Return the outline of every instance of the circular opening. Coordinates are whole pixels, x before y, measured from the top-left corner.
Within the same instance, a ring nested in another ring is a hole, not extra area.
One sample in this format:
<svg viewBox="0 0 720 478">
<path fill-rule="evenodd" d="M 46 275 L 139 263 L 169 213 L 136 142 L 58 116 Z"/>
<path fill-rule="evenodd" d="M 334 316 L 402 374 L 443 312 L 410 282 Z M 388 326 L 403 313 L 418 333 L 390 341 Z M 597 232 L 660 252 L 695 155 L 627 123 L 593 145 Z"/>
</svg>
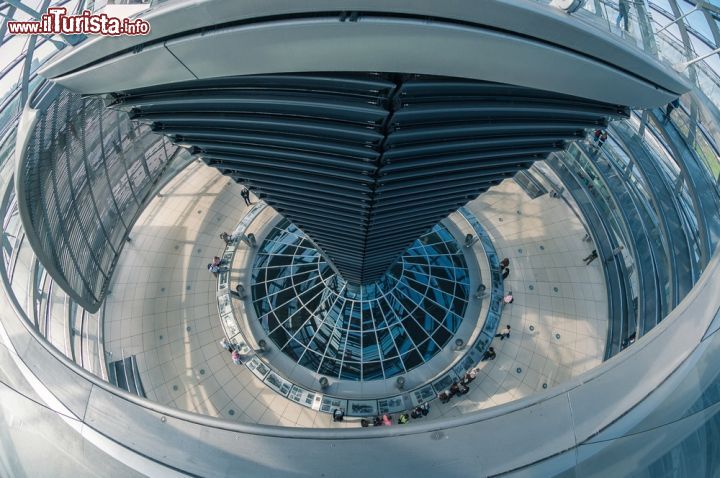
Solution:
<svg viewBox="0 0 720 478">
<path fill-rule="evenodd" d="M 458 330 L 466 310 L 469 294 L 469 274 L 462 248 L 444 226 L 438 225 L 414 242 L 377 282 L 363 285 L 349 284 L 337 274 L 300 229 L 284 219 L 271 230 L 259 249 L 253 265 L 252 282 L 253 305 L 264 331 L 281 352 L 314 373 L 342 380 L 383 380 L 403 374 L 430 360 L 446 346 Z"/>
</svg>

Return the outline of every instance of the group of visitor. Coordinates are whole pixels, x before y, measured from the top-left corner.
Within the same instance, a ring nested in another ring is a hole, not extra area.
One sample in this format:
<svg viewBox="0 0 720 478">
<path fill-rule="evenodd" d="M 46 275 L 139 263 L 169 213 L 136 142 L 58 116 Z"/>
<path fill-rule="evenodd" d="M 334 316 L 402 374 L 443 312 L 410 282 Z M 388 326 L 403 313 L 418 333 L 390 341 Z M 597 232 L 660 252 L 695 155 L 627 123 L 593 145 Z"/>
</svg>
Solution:
<svg viewBox="0 0 720 478">
<path fill-rule="evenodd" d="M 455 380 L 449 388 L 441 392 L 438 397 L 442 403 L 448 403 L 455 395 L 459 396 L 464 395 L 469 392 L 469 383 L 473 381 L 477 376 L 479 369 L 475 368 L 467 372 L 459 381 Z"/>
<path fill-rule="evenodd" d="M 409 412 L 404 412 L 399 415 L 397 420 L 397 424 L 406 424 L 412 419 L 418 419 L 428 415 L 430 410 L 430 406 L 428 403 L 424 403 L 419 405 Z M 378 415 L 373 419 L 372 426 L 389 426 L 393 425 L 393 419 L 392 415 L 386 414 Z M 361 427 L 368 427 L 371 423 L 366 419 L 361 419 Z"/>
<path fill-rule="evenodd" d="M 509 275 L 510 271 L 509 266 L 510 262 L 509 258 L 505 257 L 500 262 L 500 267 L 502 276 L 502 280 L 505 280 Z"/>
<path fill-rule="evenodd" d="M 414 408 L 410 413 L 404 412 L 400 414 L 397 420 L 397 424 L 407 424 L 411 419 L 418 419 L 428 415 L 429 414 L 430 406 L 428 403 L 424 403 Z M 361 419 L 361 426 L 365 428 L 371 426 L 389 426 L 393 425 L 393 416 L 389 414 L 381 414 L 374 417 L 372 423 L 366 418 Z M 344 420 L 345 413 L 342 408 L 334 408 L 332 415 L 333 422 L 340 422 Z"/>
<path fill-rule="evenodd" d="M 464 395 L 470 391 L 468 386 L 477 376 L 479 368 L 474 368 L 466 373 L 461 379 L 455 380 L 449 388 L 441 392 L 438 397 L 442 403 L 448 403 L 455 395 Z M 406 424 L 412 419 L 418 419 L 428 415 L 431 406 L 427 403 L 423 403 L 410 411 L 401 413 L 397 419 L 397 424 Z M 366 419 L 361 419 L 362 427 L 375 426 L 393 426 L 393 417 L 389 413 L 375 416 L 372 423 Z M 236 346 L 226 338 L 223 338 L 220 343 L 223 348 L 231 354 L 232 361 L 236 364 L 242 364 L 242 358 Z M 221 257 L 215 256 L 208 266 L 208 270 L 217 275 L 225 264 Z M 510 272 L 509 267 L 510 260 L 506 257 L 499 262 L 503 279 L 507 278 Z M 334 408 L 332 415 L 333 422 L 339 422 L 344 420 L 345 413 L 342 408 Z M 482 360 L 494 360 L 496 356 L 493 346 L 483 353 Z M 235 238 L 224 231 L 219 236 L 228 246 Z M 510 337 L 510 326 L 506 325 L 506 329 L 500 331 L 496 336 L 502 339 Z M 511 291 L 503 299 L 504 304 L 511 304 L 514 300 Z M 243 284 L 238 284 L 236 293 L 244 297 L 244 288 Z"/>
<path fill-rule="evenodd" d="M 231 342 L 226 338 L 223 338 L 220 343 L 223 348 L 231 354 L 231 358 L 234 364 L 238 365 L 242 365 L 242 359 L 241 355 L 237 349 L 236 345 Z"/>
<path fill-rule="evenodd" d="M 212 262 L 207 265 L 207 269 L 212 273 L 217 276 L 218 273 L 223 270 L 224 265 L 225 265 L 223 260 L 218 256 L 214 256 Z"/>
<path fill-rule="evenodd" d="M 596 152 L 600 150 L 607 140 L 608 136 L 607 130 L 601 129 L 596 129 L 593 134 L 593 145 Z"/>
<path fill-rule="evenodd" d="M 229 234 L 226 232 L 221 232 L 220 237 L 221 241 L 222 239 L 226 245 L 230 245 L 233 241 L 234 240 L 233 236 Z"/>
</svg>

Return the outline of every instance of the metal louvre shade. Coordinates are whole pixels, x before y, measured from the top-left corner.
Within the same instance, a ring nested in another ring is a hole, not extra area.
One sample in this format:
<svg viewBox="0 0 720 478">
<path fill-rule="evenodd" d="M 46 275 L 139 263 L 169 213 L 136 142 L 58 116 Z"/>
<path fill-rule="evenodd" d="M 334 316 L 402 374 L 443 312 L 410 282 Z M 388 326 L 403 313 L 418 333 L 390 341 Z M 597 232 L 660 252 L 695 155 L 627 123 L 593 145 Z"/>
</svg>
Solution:
<svg viewBox="0 0 720 478">
<path fill-rule="evenodd" d="M 135 120 L 151 124 L 154 131 L 163 133 L 213 166 L 247 186 L 305 232 L 346 280 L 357 285 L 375 282 L 413 241 L 451 212 L 497 183 L 564 147 L 566 142 L 583 136 L 585 129 L 606 126 L 608 118 L 629 115 L 626 107 L 523 87 L 472 80 L 404 74 L 315 73 L 298 75 L 284 74 L 221 78 L 193 81 L 118 93 L 110 106 L 128 111 Z"/>
<path fill-rule="evenodd" d="M 16 173 L 18 204 L 26 237 L 44 268 L 75 302 L 91 313 L 97 312 L 103 303 L 119 256 L 136 218 L 153 196 L 153 189 L 178 149 L 161 136 L 154 134 L 147 125 L 132 123 L 125 113 L 106 109 L 100 99 L 82 96 L 59 87 L 43 86 L 51 100 L 45 108 L 36 110 L 37 116 L 28 134 L 28 140 Z"/>
</svg>

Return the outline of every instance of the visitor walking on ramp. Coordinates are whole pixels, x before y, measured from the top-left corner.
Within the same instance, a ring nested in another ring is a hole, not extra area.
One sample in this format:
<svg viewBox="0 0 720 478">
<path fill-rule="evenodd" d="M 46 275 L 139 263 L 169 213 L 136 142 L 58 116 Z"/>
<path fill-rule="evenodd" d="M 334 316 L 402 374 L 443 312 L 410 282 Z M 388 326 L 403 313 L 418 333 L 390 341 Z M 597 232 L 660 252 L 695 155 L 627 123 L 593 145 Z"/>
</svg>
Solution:
<svg viewBox="0 0 720 478">
<path fill-rule="evenodd" d="M 584 261 L 586 266 L 593 262 L 598 256 L 598 254 L 596 250 L 594 249 L 587 257 L 582 260 Z"/>
</svg>

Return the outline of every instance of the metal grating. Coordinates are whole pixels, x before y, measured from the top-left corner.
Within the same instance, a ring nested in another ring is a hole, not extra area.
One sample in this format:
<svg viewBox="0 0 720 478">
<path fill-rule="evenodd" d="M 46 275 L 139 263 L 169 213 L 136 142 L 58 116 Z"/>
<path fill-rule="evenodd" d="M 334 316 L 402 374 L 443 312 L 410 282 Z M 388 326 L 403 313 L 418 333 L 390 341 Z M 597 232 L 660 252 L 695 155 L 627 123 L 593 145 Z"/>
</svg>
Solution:
<svg viewBox="0 0 720 478">
<path fill-rule="evenodd" d="M 99 99 L 88 98 L 63 90 L 47 109 L 40 113 L 23 158 L 22 184 L 17 199 L 23 202 L 30 222 L 25 229 L 37 255 L 50 274 L 79 304 L 92 313 L 97 311 L 103 299 L 119 253 L 137 214 L 142 210 L 152 188 L 176 149 L 161 136 L 153 134 L 148 126 L 133 124 L 125 113 L 106 109 Z"/>
</svg>

